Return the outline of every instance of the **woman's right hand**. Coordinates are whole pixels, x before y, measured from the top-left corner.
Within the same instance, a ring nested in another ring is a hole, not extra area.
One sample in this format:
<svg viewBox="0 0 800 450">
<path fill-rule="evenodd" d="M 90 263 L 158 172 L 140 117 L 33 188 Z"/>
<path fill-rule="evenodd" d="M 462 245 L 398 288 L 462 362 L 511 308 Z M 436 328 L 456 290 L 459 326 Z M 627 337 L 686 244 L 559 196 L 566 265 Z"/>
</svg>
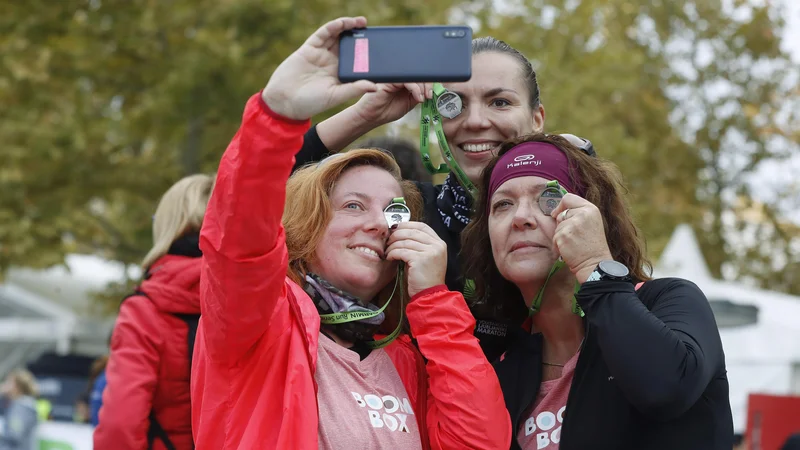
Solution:
<svg viewBox="0 0 800 450">
<path fill-rule="evenodd" d="M 272 111 L 288 119 L 304 120 L 367 92 L 374 92 L 377 88 L 376 84 L 366 80 L 343 84 L 338 79 L 338 38 L 342 32 L 353 29 L 366 27 L 367 21 L 364 17 L 349 18 L 345 17 L 328 22 L 308 38 L 302 46 L 283 61 L 273 73 L 266 87 L 262 92 L 262 98 Z"/>
<path fill-rule="evenodd" d="M 365 94 L 353 107 L 353 111 L 367 124 L 371 124 L 372 128 L 392 122 L 403 117 L 417 105 L 432 97 L 432 83 L 407 83 L 403 84 L 381 84 L 376 91 Z"/>
</svg>

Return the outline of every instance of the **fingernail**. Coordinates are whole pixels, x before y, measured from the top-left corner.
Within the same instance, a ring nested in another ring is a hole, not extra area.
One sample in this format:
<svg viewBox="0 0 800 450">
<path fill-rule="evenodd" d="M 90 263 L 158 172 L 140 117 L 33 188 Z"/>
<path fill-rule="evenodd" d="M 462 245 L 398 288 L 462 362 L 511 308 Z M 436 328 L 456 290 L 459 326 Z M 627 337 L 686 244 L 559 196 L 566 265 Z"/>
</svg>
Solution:
<svg viewBox="0 0 800 450">
<path fill-rule="evenodd" d="M 398 226 L 398 224 L 394 224 L 389 228 L 393 230 L 397 228 Z"/>
</svg>

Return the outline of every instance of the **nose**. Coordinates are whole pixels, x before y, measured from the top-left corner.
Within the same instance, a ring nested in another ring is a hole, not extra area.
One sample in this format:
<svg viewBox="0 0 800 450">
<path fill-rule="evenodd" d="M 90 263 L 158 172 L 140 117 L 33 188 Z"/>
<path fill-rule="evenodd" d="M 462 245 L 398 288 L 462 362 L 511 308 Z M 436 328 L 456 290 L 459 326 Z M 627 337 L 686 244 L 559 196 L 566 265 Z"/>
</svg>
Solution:
<svg viewBox="0 0 800 450">
<path fill-rule="evenodd" d="M 378 209 L 372 209 L 365 219 L 364 229 L 369 232 L 374 233 L 383 238 L 388 238 L 389 232 L 388 223 L 382 210 Z"/>
<path fill-rule="evenodd" d="M 536 209 L 539 205 L 535 205 L 530 201 L 522 201 L 514 212 L 512 223 L 512 227 L 517 230 L 535 229 L 538 227 L 538 223 L 536 215 Z"/>
<path fill-rule="evenodd" d="M 477 130 L 489 128 L 491 125 L 485 110 L 479 103 L 472 103 L 462 114 L 466 113 L 463 124 L 465 128 L 470 129 Z"/>
</svg>

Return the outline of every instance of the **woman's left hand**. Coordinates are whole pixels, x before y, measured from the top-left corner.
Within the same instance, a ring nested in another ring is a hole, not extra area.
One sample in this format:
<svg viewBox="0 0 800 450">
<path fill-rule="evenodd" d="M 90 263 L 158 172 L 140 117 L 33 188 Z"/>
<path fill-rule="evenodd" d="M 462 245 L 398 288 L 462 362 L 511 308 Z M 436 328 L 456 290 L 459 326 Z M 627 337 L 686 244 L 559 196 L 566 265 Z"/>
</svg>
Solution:
<svg viewBox="0 0 800 450">
<path fill-rule="evenodd" d="M 590 202 L 574 194 L 566 194 L 552 213 L 557 222 L 557 227 L 553 239 L 555 248 L 580 283 L 585 282 L 601 261 L 613 259 L 606 238 L 603 218 L 598 208 Z"/>
<path fill-rule="evenodd" d="M 444 284 L 447 265 L 447 246 L 426 223 L 412 221 L 400 223 L 392 232 L 387 242 L 386 259 L 405 262 L 408 281 L 408 291 L 410 298 L 423 290 L 439 285 Z"/>
<path fill-rule="evenodd" d="M 360 80 L 350 83 L 342 83 L 338 78 L 338 66 L 339 62 L 338 45 L 340 34 L 351 29 L 366 27 L 367 22 L 365 17 L 343 17 L 329 22 L 321 27 L 275 69 L 262 93 L 262 98 L 272 111 L 289 119 L 306 120 L 317 114 L 339 105 L 350 99 L 376 90 L 378 85 L 366 80 Z"/>
</svg>

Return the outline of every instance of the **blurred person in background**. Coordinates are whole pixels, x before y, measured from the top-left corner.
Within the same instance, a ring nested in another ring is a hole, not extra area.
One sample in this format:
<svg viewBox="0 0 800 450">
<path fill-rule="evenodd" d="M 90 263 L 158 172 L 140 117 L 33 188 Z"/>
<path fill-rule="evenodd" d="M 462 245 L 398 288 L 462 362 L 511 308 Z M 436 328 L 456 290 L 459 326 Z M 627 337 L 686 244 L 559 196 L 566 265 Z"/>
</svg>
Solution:
<svg viewBox="0 0 800 450">
<path fill-rule="evenodd" d="M 628 208 L 620 172 L 611 162 L 588 155 L 561 136 L 538 134 L 506 142 L 483 172 L 476 215 L 463 234 L 465 273 L 476 282 L 476 291 L 491 302 L 530 317 L 495 368 L 502 387 L 516 438 L 510 448 L 528 450 L 582 450 L 586 449 L 631 450 L 730 450 L 733 443 L 733 426 L 724 353 L 717 325 L 708 300 L 695 284 L 679 278 L 651 279 L 643 240 Z"/>
<path fill-rule="evenodd" d="M 746 435 L 739 433 L 735 433 L 733 437 L 733 450 L 748 450 L 747 447 Z"/>
<path fill-rule="evenodd" d="M 88 385 L 89 397 L 89 421 L 93 426 L 97 426 L 99 419 L 99 411 L 102 405 L 102 395 L 107 383 L 105 370 L 108 362 L 108 356 L 102 356 L 94 361 L 90 370 L 90 377 Z"/>
<path fill-rule="evenodd" d="M 35 399 L 38 395 L 38 388 L 35 378 L 29 371 L 22 369 L 16 369 L 8 375 L 0 388 L 0 393 L 8 400 L 2 429 L 0 433 L 0 450 L 33 450 L 39 447 L 36 441 L 36 430 L 39 422 Z"/>
<path fill-rule="evenodd" d="M 477 184 L 481 172 L 503 141 L 543 130 L 545 121 L 545 109 L 541 99 L 537 75 L 529 59 L 507 43 L 492 37 L 481 37 L 472 40 L 472 76 L 467 82 L 444 83 L 444 87 L 461 98 L 463 110 L 456 118 L 442 120 L 442 128 L 454 158 L 471 183 Z M 518 324 L 521 318 L 504 316 L 473 303 L 471 284 L 462 275 L 461 246 L 460 234 L 470 220 L 473 200 L 451 171 L 443 184 L 433 184 L 427 180 L 415 180 L 424 200 L 424 220 L 447 245 L 448 253 L 446 283 L 449 289 L 464 293 L 476 319 L 475 332 L 488 359 L 493 362 L 507 348 L 510 328 Z M 365 94 L 357 103 L 312 127 L 305 133 L 303 146 L 296 156 L 296 168 L 342 150 L 368 132 L 378 127 L 402 118 L 418 104 L 431 97 L 432 84 L 427 83 L 381 84 L 377 91 Z M 589 148 L 591 142 L 569 135 Z"/>
<path fill-rule="evenodd" d="M 99 410 L 99 422 L 94 433 L 94 447 L 98 449 L 193 449 L 190 397 L 190 352 L 186 342 L 193 342 L 194 332 L 182 316 L 200 317 L 199 291 L 201 254 L 198 243 L 199 233 L 214 180 L 212 175 L 197 174 L 180 179 L 161 198 L 153 219 L 153 247 L 143 259 L 144 279 L 134 294 L 123 301 L 112 335 L 110 353 L 105 373 L 107 384 L 102 396 L 102 406 Z"/>
<path fill-rule="evenodd" d="M 432 177 L 422 164 L 418 148 L 410 141 L 406 139 L 395 137 L 386 136 L 372 138 L 362 141 L 356 146 L 359 148 L 376 148 L 385 150 L 392 154 L 401 170 L 402 179 L 418 182 L 423 182 L 428 183 L 432 182 Z"/>
<path fill-rule="evenodd" d="M 800 431 L 788 437 L 782 446 L 780 450 L 800 450 Z M 800 427 L 800 420 L 798 420 L 798 427 Z"/>
<path fill-rule="evenodd" d="M 46 421 L 51 419 L 52 411 L 52 402 L 45 398 L 39 398 L 36 402 L 37 415 L 40 421 Z"/>
<path fill-rule="evenodd" d="M 88 391 L 84 391 L 79 395 L 74 404 L 73 409 L 73 423 L 89 423 L 90 417 L 90 409 L 89 400 L 90 396 Z"/>
</svg>

